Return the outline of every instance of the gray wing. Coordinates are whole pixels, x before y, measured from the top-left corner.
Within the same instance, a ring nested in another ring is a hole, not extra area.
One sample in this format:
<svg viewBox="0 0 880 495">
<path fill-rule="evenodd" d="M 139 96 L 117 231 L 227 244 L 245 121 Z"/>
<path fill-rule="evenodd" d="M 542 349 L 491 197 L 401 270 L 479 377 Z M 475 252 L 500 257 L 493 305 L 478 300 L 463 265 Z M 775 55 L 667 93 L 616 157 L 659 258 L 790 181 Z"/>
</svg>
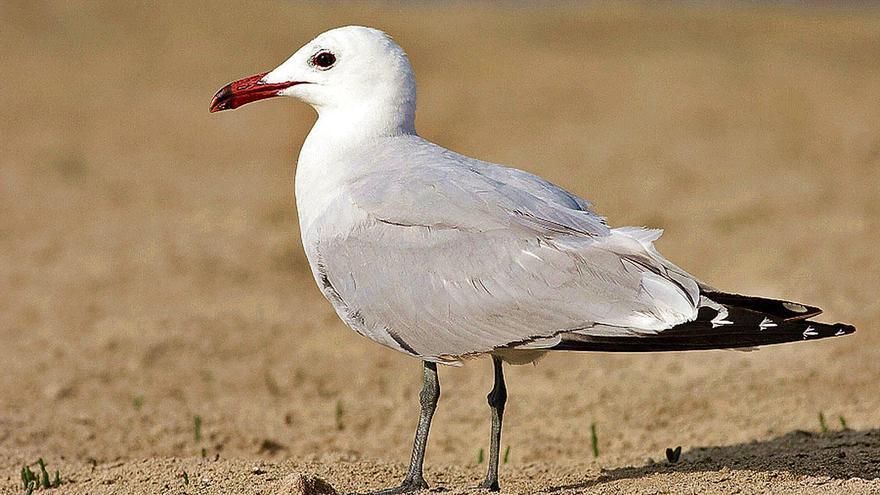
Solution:
<svg viewBox="0 0 880 495">
<path fill-rule="evenodd" d="M 365 167 L 366 173 L 356 176 L 348 190 L 355 204 L 381 220 L 394 223 L 480 232 L 503 228 L 522 228 L 594 236 L 607 236 L 609 231 L 604 219 L 591 211 L 589 203 L 538 177 L 523 171 L 476 160 L 453 152 L 419 138 L 395 140 L 395 146 L 378 146 L 367 148 L 356 158 L 379 166 Z"/>
<path fill-rule="evenodd" d="M 588 210 L 589 204 L 529 174 L 479 162 L 449 152 L 418 148 L 397 153 L 408 158 L 406 165 L 374 167 L 351 182 L 346 195 L 364 215 L 345 235 L 326 236 L 314 245 L 321 284 L 343 318 L 358 331 L 386 345 L 427 359 L 444 360 L 511 346 L 550 347 L 559 333 L 571 331 L 626 334 L 660 331 L 695 317 L 699 291 L 696 281 L 657 254 L 650 243 L 658 234 L 640 229 L 609 229 L 602 219 Z M 371 158 L 383 159 L 382 154 L 372 153 Z"/>
</svg>

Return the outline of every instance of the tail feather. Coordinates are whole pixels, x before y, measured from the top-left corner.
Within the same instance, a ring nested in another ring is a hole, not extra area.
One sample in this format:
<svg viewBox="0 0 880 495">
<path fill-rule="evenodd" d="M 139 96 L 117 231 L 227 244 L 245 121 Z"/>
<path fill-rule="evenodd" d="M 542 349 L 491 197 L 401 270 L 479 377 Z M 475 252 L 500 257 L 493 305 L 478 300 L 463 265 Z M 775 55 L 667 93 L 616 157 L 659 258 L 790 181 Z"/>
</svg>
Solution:
<svg viewBox="0 0 880 495">
<path fill-rule="evenodd" d="M 640 333 L 627 336 L 591 335 L 581 332 L 569 332 L 560 335 L 561 341 L 552 349 L 563 350 L 614 352 L 644 352 L 752 348 L 759 346 L 848 335 L 856 331 L 853 326 L 841 323 L 829 324 L 811 321 L 807 319 L 821 313 L 821 309 L 793 302 L 714 292 L 704 292 L 701 298 L 697 318 L 669 329 L 650 334 Z"/>
</svg>

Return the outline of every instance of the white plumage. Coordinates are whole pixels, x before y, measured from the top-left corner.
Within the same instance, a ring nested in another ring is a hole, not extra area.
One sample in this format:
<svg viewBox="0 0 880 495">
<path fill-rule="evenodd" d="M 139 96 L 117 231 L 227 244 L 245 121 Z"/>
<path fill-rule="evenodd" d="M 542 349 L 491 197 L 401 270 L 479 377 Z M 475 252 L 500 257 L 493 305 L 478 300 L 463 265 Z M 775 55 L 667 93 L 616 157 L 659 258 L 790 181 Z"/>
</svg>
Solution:
<svg viewBox="0 0 880 495">
<path fill-rule="evenodd" d="M 303 241 L 316 278 L 341 317 L 358 332 L 388 346 L 432 360 L 452 360 L 462 356 L 520 344 L 553 346 L 553 337 L 568 330 L 589 333 L 595 326 L 602 335 L 660 331 L 696 317 L 697 282 L 657 254 L 650 243 L 658 233 L 639 229 L 608 229 L 603 220 L 587 209 L 588 203 L 530 174 L 457 155 L 411 134 L 378 138 L 337 156 L 301 157 L 299 173 L 326 160 L 347 172 L 320 177 L 336 195 L 310 202 L 310 191 L 297 195 L 301 214 L 309 220 L 303 230 Z M 329 138 L 311 135 L 308 140 Z"/>
<path fill-rule="evenodd" d="M 320 116 L 301 151 L 296 174 L 296 194 L 303 243 L 316 280 L 343 320 L 360 333 L 386 346 L 433 361 L 453 362 L 462 357 L 520 345 L 533 349 L 555 345 L 557 334 L 573 331 L 606 335 L 661 331 L 696 317 L 698 282 L 659 255 L 651 244 L 660 232 L 633 228 L 610 229 L 586 201 L 528 172 L 471 159 L 420 138 L 415 132 L 415 87 L 412 69 L 402 50 L 380 31 L 351 26 L 323 34 L 265 77 L 266 82 L 303 79 L 304 56 L 331 45 L 340 60 L 336 72 L 323 83 L 294 86 L 285 91 L 313 103 Z"/>
<path fill-rule="evenodd" d="M 230 109 L 266 97 L 285 95 L 307 101 L 320 115 L 302 148 L 296 172 L 296 197 L 303 242 L 316 282 L 342 319 L 355 330 L 379 343 L 423 360 L 424 384 L 420 397 L 421 413 L 409 469 L 401 486 L 378 492 L 383 495 L 409 493 L 427 488 L 422 469 L 429 428 L 440 393 L 436 362 L 455 364 L 468 356 L 491 354 L 496 382 L 488 397 L 492 418 L 487 476 L 481 487 L 497 491 L 501 424 L 506 398 L 502 360 L 517 364 L 533 361 L 549 349 L 588 351 L 668 351 L 727 348 L 749 349 L 761 345 L 845 335 L 856 330 L 845 323 L 832 325 L 807 321 L 821 310 L 796 303 L 720 292 L 701 283 L 660 255 L 652 245 L 662 231 L 634 227 L 612 228 L 591 210 L 590 203 L 530 173 L 462 156 L 419 137 L 415 130 L 416 89 L 412 68 L 402 49 L 382 32 L 364 27 L 345 27 L 322 34 L 273 71 L 236 81 L 220 90 L 212 101 L 211 111 Z"/>
<path fill-rule="evenodd" d="M 659 255 L 653 244 L 662 231 L 633 227 L 610 228 L 587 201 L 530 173 L 463 156 L 419 137 L 415 129 L 416 86 L 412 68 L 404 51 L 385 34 L 372 28 L 353 26 L 331 30 L 315 38 L 273 71 L 236 82 L 217 93 L 212 110 L 226 109 L 269 96 L 289 95 L 310 103 L 320 115 L 302 147 L 296 173 L 296 197 L 303 243 L 316 281 L 341 318 L 357 332 L 389 347 L 429 361 L 453 364 L 468 356 L 504 351 L 505 359 L 520 362 L 540 356 L 535 350 L 554 348 L 597 350 L 591 337 L 619 340 L 600 342 L 601 350 L 674 350 L 721 347 L 745 347 L 790 338 L 780 334 L 740 343 L 736 332 L 745 325 L 751 333 L 771 327 L 762 318 L 802 320 L 819 312 L 799 304 L 718 293 Z M 660 334 L 690 322 L 700 323 L 673 341 L 646 340 L 635 346 L 632 340 Z M 515 354 L 527 348 L 529 358 Z M 720 333 L 712 330 L 728 326 L 732 328 Z M 711 310 L 700 319 L 701 308 Z"/>
</svg>

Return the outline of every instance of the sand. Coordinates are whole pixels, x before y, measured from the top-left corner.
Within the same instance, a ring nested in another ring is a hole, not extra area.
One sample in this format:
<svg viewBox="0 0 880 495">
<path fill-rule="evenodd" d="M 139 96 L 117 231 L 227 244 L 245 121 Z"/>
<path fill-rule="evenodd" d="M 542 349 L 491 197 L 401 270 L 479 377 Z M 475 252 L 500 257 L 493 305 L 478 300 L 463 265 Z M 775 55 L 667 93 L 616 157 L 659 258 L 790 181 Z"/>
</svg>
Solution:
<svg viewBox="0 0 880 495">
<path fill-rule="evenodd" d="M 852 322 L 860 330 L 850 337 L 743 352 L 724 351 L 655 355 L 555 354 L 535 365 L 509 368 L 501 488 L 507 493 L 709 494 L 754 493 L 880 493 L 880 300 L 878 293 L 880 222 L 880 10 L 834 7 L 599 4 L 537 7 L 418 3 L 329 5 L 274 2 L 212 4 L 8 1 L 0 6 L 2 76 L 0 138 L 0 493 L 24 494 L 19 470 L 41 457 L 63 483 L 46 494 L 196 494 L 301 493 L 315 475 L 342 493 L 394 484 L 403 473 L 418 412 L 419 362 L 359 337 L 339 321 L 312 281 L 299 243 L 292 188 L 296 154 L 315 116 L 304 104 L 278 100 L 215 115 L 206 112 L 212 92 L 233 79 L 270 69 L 321 30 L 349 23 L 372 24 L 392 32 L 411 54 L 420 86 L 419 131 L 426 137 L 467 154 L 528 169 L 593 200 L 612 225 L 645 225 L 667 229 L 657 246 L 672 260 L 709 283 L 728 290 L 803 301 L 826 309 L 824 320 Z M 484 359 L 440 370 L 442 394 L 427 452 L 427 480 L 451 493 L 465 493 L 483 477 L 479 451 L 487 448 L 491 367 Z M 676 465 L 665 461 L 664 449 L 681 445 L 684 452 Z M 590 426 L 595 422 L 600 456 L 592 454 Z"/>
</svg>

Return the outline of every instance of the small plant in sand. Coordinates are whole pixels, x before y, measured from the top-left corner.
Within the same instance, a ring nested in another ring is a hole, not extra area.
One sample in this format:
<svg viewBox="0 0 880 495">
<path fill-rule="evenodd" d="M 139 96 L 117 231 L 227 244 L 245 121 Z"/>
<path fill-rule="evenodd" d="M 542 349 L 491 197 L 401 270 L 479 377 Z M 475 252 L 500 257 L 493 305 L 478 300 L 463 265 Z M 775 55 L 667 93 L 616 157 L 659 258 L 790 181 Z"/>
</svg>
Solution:
<svg viewBox="0 0 880 495">
<path fill-rule="evenodd" d="M 21 478 L 24 484 L 25 494 L 30 495 L 33 491 L 38 482 L 38 477 L 31 471 L 30 467 L 26 465 L 22 468 L 21 473 Z"/>
<path fill-rule="evenodd" d="M 202 435 L 202 418 L 198 415 L 194 415 L 194 436 L 195 442 L 200 442 Z"/>
<path fill-rule="evenodd" d="M 668 447 L 665 452 L 666 457 L 669 463 L 673 464 L 677 463 L 680 459 L 682 450 L 682 446 L 678 446 L 673 449 Z"/>
<path fill-rule="evenodd" d="M 823 412 L 820 411 L 818 414 L 818 418 L 820 426 L 820 431 L 823 433 L 827 433 L 830 429 L 827 422 Z M 838 415 L 838 419 L 840 426 L 841 430 L 845 431 L 849 429 L 848 425 L 845 419 L 842 415 Z"/>
<path fill-rule="evenodd" d="M 480 448 L 478 452 L 478 457 L 477 462 L 478 460 L 478 464 L 482 464 L 484 461 L 484 449 L 482 448 Z"/>
<path fill-rule="evenodd" d="M 503 464 L 507 464 L 509 460 L 510 449 L 510 445 L 508 445 L 505 450 L 503 457 Z"/>
<path fill-rule="evenodd" d="M 599 455 L 598 442 L 596 422 L 592 422 L 590 426 L 591 438 L 591 446 L 593 455 L 596 459 Z"/>
<path fill-rule="evenodd" d="M 335 421 L 336 429 L 340 431 L 344 429 L 343 417 L 344 411 L 343 406 L 341 400 L 337 400 L 335 408 Z"/>
<path fill-rule="evenodd" d="M 50 479 L 49 473 L 42 458 L 37 461 L 40 471 L 39 475 L 31 470 L 30 466 L 26 465 L 21 469 L 21 478 L 24 485 L 25 493 L 29 495 L 37 488 L 47 489 L 59 487 L 61 483 L 60 473 L 57 469 L 54 474 L 54 479 Z"/>
</svg>

